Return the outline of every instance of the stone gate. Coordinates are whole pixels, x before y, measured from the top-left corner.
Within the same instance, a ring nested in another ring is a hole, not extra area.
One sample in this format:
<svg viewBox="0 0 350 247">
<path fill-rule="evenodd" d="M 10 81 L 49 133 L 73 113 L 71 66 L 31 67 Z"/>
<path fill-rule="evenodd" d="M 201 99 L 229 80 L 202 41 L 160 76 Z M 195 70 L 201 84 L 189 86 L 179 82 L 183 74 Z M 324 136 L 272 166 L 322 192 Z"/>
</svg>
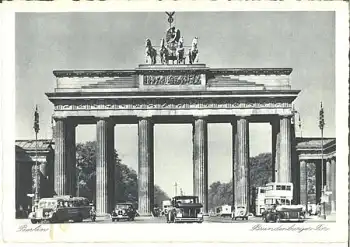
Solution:
<svg viewBox="0 0 350 247">
<path fill-rule="evenodd" d="M 171 65 L 151 64 L 143 64 L 132 70 L 67 70 L 53 71 L 56 78 L 56 86 L 54 92 L 45 94 L 54 105 L 54 118 L 56 122 L 54 181 L 55 192 L 59 195 L 75 194 L 75 129 L 78 124 L 96 124 L 97 155 L 96 182 L 96 208 L 99 214 L 109 213 L 117 199 L 114 195 L 115 166 L 113 157 L 114 147 L 114 125 L 119 124 L 138 124 L 138 151 L 139 159 L 138 178 L 139 212 L 144 215 L 150 215 L 153 207 L 154 174 L 153 153 L 153 125 L 159 123 L 191 123 L 193 127 L 193 192 L 204 206 L 203 211 L 208 212 L 208 170 L 207 123 L 228 123 L 232 124 L 233 156 L 232 164 L 234 188 L 234 205 L 249 205 L 249 122 L 266 122 L 271 124 L 272 129 L 273 181 L 280 182 L 295 182 L 292 175 L 292 146 L 293 130 L 291 120 L 293 116 L 292 104 L 301 90 L 291 90 L 290 76 L 292 68 L 210 68 L 203 64 L 177 64 Z"/>
</svg>

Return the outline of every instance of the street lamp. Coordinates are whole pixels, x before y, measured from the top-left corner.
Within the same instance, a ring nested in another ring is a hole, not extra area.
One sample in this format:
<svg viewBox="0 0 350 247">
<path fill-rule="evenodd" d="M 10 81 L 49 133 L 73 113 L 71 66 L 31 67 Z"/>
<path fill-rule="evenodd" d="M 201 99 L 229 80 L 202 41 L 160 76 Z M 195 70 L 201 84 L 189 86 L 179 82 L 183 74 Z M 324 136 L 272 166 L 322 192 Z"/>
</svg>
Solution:
<svg viewBox="0 0 350 247">
<path fill-rule="evenodd" d="M 321 131 L 321 198 L 323 210 L 323 218 L 326 219 L 325 204 L 325 197 L 324 178 L 324 169 L 323 150 L 323 132 L 325 124 L 324 116 L 324 112 L 322 102 L 321 103 L 321 108 L 319 114 L 319 127 Z"/>
<path fill-rule="evenodd" d="M 177 196 L 177 187 L 178 185 L 176 181 L 174 184 L 175 192 L 175 196 Z"/>
<path fill-rule="evenodd" d="M 34 126 L 33 126 L 35 133 L 36 144 L 35 147 L 35 184 L 34 201 L 35 205 L 37 205 L 39 201 L 39 172 L 38 161 L 38 157 L 37 153 L 38 145 L 37 136 L 40 129 L 39 126 L 39 117 L 38 108 L 36 105 L 36 109 L 34 115 Z"/>
</svg>

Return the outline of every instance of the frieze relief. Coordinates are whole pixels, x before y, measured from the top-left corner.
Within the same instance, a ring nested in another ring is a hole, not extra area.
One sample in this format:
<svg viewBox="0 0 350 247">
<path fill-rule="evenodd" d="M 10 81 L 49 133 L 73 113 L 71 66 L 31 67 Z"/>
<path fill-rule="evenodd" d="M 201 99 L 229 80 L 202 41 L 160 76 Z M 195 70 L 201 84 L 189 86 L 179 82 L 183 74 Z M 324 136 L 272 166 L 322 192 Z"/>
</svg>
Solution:
<svg viewBox="0 0 350 247">
<path fill-rule="evenodd" d="M 247 108 L 245 109 L 254 108 L 291 108 L 291 103 L 274 100 L 260 100 L 252 99 L 248 101 L 247 100 L 227 99 L 124 99 L 122 100 L 94 100 L 74 103 L 70 105 L 65 103 L 63 104 L 55 104 L 55 111 L 84 110 L 124 110 L 128 109 L 133 110 L 160 109 L 234 109 Z"/>
<path fill-rule="evenodd" d="M 200 74 L 185 74 L 183 75 L 144 75 L 143 80 L 143 84 L 146 85 L 200 85 L 201 83 L 201 78 Z"/>
</svg>

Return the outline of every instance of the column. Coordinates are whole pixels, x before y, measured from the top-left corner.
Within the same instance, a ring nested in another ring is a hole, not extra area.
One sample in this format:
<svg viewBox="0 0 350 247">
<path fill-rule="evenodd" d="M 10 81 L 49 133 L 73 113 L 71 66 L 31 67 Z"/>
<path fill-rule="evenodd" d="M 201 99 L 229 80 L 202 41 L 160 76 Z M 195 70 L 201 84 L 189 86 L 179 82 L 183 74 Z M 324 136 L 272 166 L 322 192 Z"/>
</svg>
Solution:
<svg viewBox="0 0 350 247">
<path fill-rule="evenodd" d="M 280 125 L 279 121 L 274 120 L 269 124 L 271 124 L 272 142 L 272 182 L 275 182 L 276 180 L 276 172 L 278 171 L 279 167 L 280 147 Z"/>
<path fill-rule="evenodd" d="M 207 121 L 203 118 L 196 118 L 193 125 L 193 189 L 194 195 L 199 197 L 199 201 L 203 204 L 203 213 L 208 213 L 208 161 L 207 126 Z"/>
<path fill-rule="evenodd" d="M 332 193 L 331 200 L 331 212 L 334 213 L 336 212 L 336 157 L 333 157 L 331 160 L 331 189 Z"/>
<path fill-rule="evenodd" d="M 49 188 L 50 190 L 48 183 L 48 171 L 47 162 L 45 161 L 40 161 L 40 163 L 38 163 L 39 167 L 39 180 L 40 184 L 39 189 L 40 187 L 39 197 L 41 198 L 50 196 L 49 195 Z"/>
<path fill-rule="evenodd" d="M 67 179 L 68 179 L 67 183 L 69 187 L 69 191 L 68 194 L 74 196 L 76 196 L 77 185 L 76 174 L 76 125 L 73 121 L 69 120 L 66 124 L 66 133 L 67 159 Z"/>
<path fill-rule="evenodd" d="M 232 188 L 235 188 L 235 165 L 238 163 L 237 160 L 236 150 L 238 146 L 237 126 L 237 121 L 235 119 L 235 121 L 231 123 L 232 129 Z M 232 190 L 233 195 L 233 199 L 232 204 L 234 207 L 235 203 L 235 189 Z"/>
<path fill-rule="evenodd" d="M 115 148 L 114 144 L 115 140 L 114 135 L 115 137 L 115 130 L 114 132 L 115 125 L 111 120 L 108 124 L 107 135 L 108 136 L 107 141 L 107 151 L 108 155 L 107 159 L 108 165 L 107 163 L 108 173 L 108 199 L 109 197 L 108 203 L 109 201 L 108 208 L 108 213 L 112 212 L 113 208 L 115 207 L 116 199 L 115 193 L 116 183 L 118 182 L 116 176 L 115 172 L 116 168 L 115 153 Z"/>
<path fill-rule="evenodd" d="M 307 185 L 308 181 L 307 170 L 307 164 L 305 160 L 301 160 L 300 163 L 300 203 L 301 205 L 305 205 L 307 209 L 308 199 L 308 190 Z"/>
<path fill-rule="evenodd" d="M 328 158 L 326 161 L 325 159 L 326 167 L 326 185 L 325 187 L 327 192 L 330 192 L 331 190 L 332 185 L 331 182 L 332 175 L 331 170 L 331 162 Z M 330 213 L 331 211 L 331 202 L 332 194 L 328 195 L 328 202 L 326 203 L 326 207 L 327 213 Z"/>
<path fill-rule="evenodd" d="M 292 159 L 291 154 L 292 156 L 291 149 L 291 121 L 290 116 L 281 116 L 280 123 L 280 154 L 279 165 L 277 171 L 276 178 L 276 182 L 292 182 L 291 169 L 291 161 Z"/>
<path fill-rule="evenodd" d="M 109 139 L 113 139 L 114 143 L 114 134 L 110 135 L 113 130 L 114 126 L 108 118 L 102 118 L 97 121 L 96 130 L 97 137 L 96 158 L 96 209 L 98 215 L 105 215 L 109 213 L 111 202 L 112 195 L 109 194 L 110 190 L 111 182 L 111 169 L 112 165 L 110 156 L 111 156 L 110 152 L 111 148 L 109 146 L 110 142 L 113 142 Z"/>
<path fill-rule="evenodd" d="M 138 124 L 138 160 L 139 164 L 138 181 L 138 210 L 141 215 L 146 215 L 150 216 L 152 212 L 153 208 L 154 200 L 154 171 L 153 148 L 153 124 L 151 118 L 140 118 Z"/>
<path fill-rule="evenodd" d="M 248 212 L 249 208 L 249 124 L 247 119 L 241 116 L 237 121 L 237 141 L 235 149 L 235 155 L 234 174 L 235 206 L 246 206 Z"/>
<path fill-rule="evenodd" d="M 67 156 L 66 137 L 66 119 L 56 119 L 56 123 L 55 128 L 56 128 L 55 139 L 55 143 L 54 176 L 54 187 L 56 195 L 65 195 L 69 194 L 68 180 L 67 161 L 66 154 Z"/>
<path fill-rule="evenodd" d="M 321 164 L 320 160 L 316 160 L 318 161 L 315 161 L 316 173 L 316 205 L 318 202 L 319 204 L 321 199 L 322 183 L 322 177 Z"/>
</svg>

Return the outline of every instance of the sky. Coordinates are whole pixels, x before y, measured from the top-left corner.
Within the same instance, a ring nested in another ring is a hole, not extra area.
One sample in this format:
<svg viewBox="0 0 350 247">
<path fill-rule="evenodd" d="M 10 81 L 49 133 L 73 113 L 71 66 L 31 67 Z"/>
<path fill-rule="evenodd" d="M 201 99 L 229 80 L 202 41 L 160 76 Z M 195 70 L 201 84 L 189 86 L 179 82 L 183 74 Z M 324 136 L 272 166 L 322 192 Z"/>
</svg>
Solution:
<svg viewBox="0 0 350 247">
<path fill-rule="evenodd" d="M 199 37 L 200 62 L 212 68 L 286 67 L 293 68 L 291 79 L 292 89 L 302 90 L 294 103 L 301 116 L 302 128 L 295 131 L 297 136 L 319 137 L 318 118 L 321 100 L 324 106 L 326 125 L 324 131 L 324 137 L 335 137 L 335 16 L 333 12 L 181 12 L 175 13 L 175 26 L 180 30 L 186 45 L 190 45 L 194 36 Z M 153 45 L 158 45 L 168 26 L 167 17 L 164 12 L 152 13 L 143 12 L 131 13 L 107 12 L 109 13 L 16 13 L 16 139 L 34 139 L 33 120 L 35 105 L 39 106 L 40 120 L 39 138 L 51 138 L 51 117 L 54 108 L 44 93 L 53 91 L 55 87 L 55 78 L 52 71 L 64 69 L 133 69 L 144 62 L 144 45 L 147 38 L 151 39 Z M 174 182 L 188 194 L 192 193 L 192 157 L 191 124 L 157 124 L 154 128 L 155 182 L 170 196 L 174 196 Z M 208 179 L 210 184 L 215 181 L 227 182 L 231 179 L 232 169 L 232 141 L 231 126 L 227 124 L 208 124 Z M 137 147 L 137 125 L 117 125 L 115 129 L 115 146 L 124 163 L 137 171 L 138 162 Z M 271 130 L 269 124 L 255 124 L 250 124 L 250 156 L 265 152 L 271 152 Z M 78 125 L 76 136 L 77 142 L 91 141 L 96 139 L 95 125 Z"/>
</svg>

